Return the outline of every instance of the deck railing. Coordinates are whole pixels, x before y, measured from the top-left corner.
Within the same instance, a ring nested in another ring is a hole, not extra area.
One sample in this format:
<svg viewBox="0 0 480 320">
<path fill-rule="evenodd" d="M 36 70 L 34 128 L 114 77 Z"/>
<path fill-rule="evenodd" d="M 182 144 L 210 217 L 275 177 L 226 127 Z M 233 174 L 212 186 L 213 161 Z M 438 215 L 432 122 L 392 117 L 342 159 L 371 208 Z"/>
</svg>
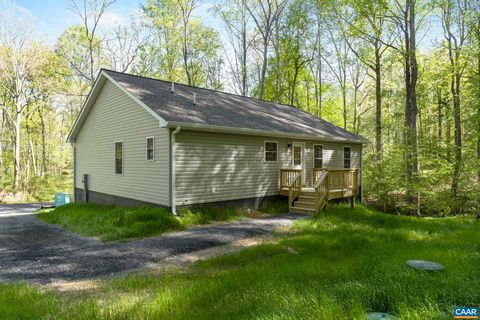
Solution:
<svg viewBox="0 0 480 320">
<path fill-rule="evenodd" d="M 300 169 L 280 169 L 280 189 L 286 188 L 290 188 L 289 187 L 293 180 L 294 180 L 301 174 L 302 170 Z"/>
<path fill-rule="evenodd" d="M 322 172 L 329 172 L 327 177 L 328 181 L 328 186 L 330 190 L 346 190 L 344 189 L 353 190 L 356 194 L 358 191 L 358 184 L 359 186 L 358 177 L 358 169 L 349 168 L 345 169 L 326 169 L 314 168 L 312 172 L 313 185 L 315 185 Z"/>
<path fill-rule="evenodd" d="M 328 178 L 329 172 L 327 171 L 321 171 L 316 178 L 316 181 L 314 185 L 315 193 L 315 211 L 318 212 L 324 208 L 327 204 L 328 203 L 329 191 Z"/>
<path fill-rule="evenodd" d="M 300 171 L 290 183 L 288 187 L 289 187 L 289 208 L 292 208 L 294 200 L 299 196 L 302 189 L 302 172 Z"/>
</svg>

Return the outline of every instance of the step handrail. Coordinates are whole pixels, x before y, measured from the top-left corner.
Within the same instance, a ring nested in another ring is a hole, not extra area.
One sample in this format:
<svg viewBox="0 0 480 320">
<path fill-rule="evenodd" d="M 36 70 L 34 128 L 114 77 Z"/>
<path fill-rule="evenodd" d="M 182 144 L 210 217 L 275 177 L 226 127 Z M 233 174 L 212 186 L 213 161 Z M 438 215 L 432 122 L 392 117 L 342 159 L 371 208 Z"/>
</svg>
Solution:
<svg viewBox="0 0 480 320">
<path fill-rule="evenodd" d="M 328 171 L 323 171 L 321 172 L 320 172 L 319 176 L 316 180 L 314 187 L 315 191 L 315 211 L 317 212 L 321 210 L 324 204 L 326 205 L 328 202 L 329 189 L 328 180 Z"/>
<path fill-rule="evenodd" d="M 300 193 L 302 185 L 302 172 L 298 172 L 300 173 L 289 183 L 289 207 L 290 209 L 293 205 L 294 200 L 297 198 Z"/>
</svg>

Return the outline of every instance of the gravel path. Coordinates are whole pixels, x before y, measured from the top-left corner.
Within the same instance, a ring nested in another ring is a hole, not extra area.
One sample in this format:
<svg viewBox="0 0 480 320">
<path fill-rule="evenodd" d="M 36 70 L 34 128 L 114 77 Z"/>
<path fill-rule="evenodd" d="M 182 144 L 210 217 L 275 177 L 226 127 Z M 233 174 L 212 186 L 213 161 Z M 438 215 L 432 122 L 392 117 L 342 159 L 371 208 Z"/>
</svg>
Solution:
<svg viewBox="0 0 480 320">
<path fill-rule="evenodd" d="M 240 240 L 268 233 L 279 227 L 289 225 L 295 220 L 306 216 L 291 214 L 286 214 L 279 216 L 261 219 L 251 219 L 238 222 L 210 225 L 192 228 L 186 231 L 122 243 L 110 243 L 106 244 L 66 232 L 56 226 L 48 224 L 38 219 L 34 211 L 39 208 L 39 203 L 30 205 L 0 205 L 0 281 L 4 282 L 21 280 L 25 280 L 33 283 L 46 284 L 61 281 L 84 280 L 145 267 L 152 264 L 161 262 L 178 254 L 188 253 L 231 243 Z"/>
</svg>

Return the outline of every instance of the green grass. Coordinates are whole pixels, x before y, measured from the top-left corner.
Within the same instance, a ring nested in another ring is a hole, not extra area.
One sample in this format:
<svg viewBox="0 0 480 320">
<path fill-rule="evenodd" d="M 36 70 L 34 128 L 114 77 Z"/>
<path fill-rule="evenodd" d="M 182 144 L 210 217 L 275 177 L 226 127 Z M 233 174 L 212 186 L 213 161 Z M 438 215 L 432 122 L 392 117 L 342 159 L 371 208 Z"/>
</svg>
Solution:
<svg viewBox="0 0 480 320">
<path fill-rule="evenodd" d="M 109 206 L 94 204 L 80 204 L 72 203 L 52 210 L 41 212 L 39 215 L 40 219 L 50 223 L 59 224 L 68 231 L 91 237 L 97 237 L 102 241 L 128 240 L 134 238 L 139 238 L 156 235 L 171 231 L 182 230 L 189 226 L 197 224 L 204 224 L 216 221 L 229 221 L 241 218 L 241 212 L 233 209 L 204 208 L 190 209 L 182 209 L 178 217 L 175 217 L 166 210 L 162 208 L 144 206 L 136 208 L 125 207 Z"/>
<path fill-rule="evenodd" d="M 352 210 L 344 206 L 329 206 L 326 215 L 297 223 L 280 236 L 280 241 L 275 244 L 267 244 L 200 262 L 186 270 L 131 275 L 113 280 L 106 280 L 96 289 L 90 292 L 64 295 L 50 291 L 40 293 L 38 289 L 20 284 L 0 287 L 0 313 L 8 318 L 18 313 L 18 318 L 93 319 L 365 319 L 365 313 L 373 310 L 392 313 L 403 319 L 451 319 L 454 306 L 477 306 L 480 302 L 480 224 L 478 220 L 462 218 L 423 219 L 382 214 L 360 206 Z M 425 259 L 443 263 L 445 270 L 438 273 L 423 272 L 407 268 L 404 262 L 409 259 Z M 289 247 L 299 254 L 290 253 Z"/>
<path fill-rule="evenodd" d="M 261 207 L 260 205 L 259 211 L 274 215 L 276 214 L 280 214 L 285 213 L 289 211 L 288 204 L 287 200 L 283 201 L 279 200 L 278 201 L 268 202 L 264 203 Z"/>
</svg>

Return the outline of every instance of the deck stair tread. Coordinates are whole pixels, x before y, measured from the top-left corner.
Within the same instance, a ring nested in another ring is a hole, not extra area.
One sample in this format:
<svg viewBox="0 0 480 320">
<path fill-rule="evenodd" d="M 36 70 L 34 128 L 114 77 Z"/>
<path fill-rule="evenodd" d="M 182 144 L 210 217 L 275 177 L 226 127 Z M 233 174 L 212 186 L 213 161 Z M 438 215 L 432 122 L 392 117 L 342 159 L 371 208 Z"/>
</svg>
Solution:
<svg viewBox="0 0 480 320">
<path fill-rule="evenodd" d="M 293 208 L 294 206 L 294 208 L 299 207 L 306 207 L 314 209 L 315 207 L 315 203 L 313 202 L 306 202 L 300 201 L 296 201 L 295 200 Z"/>
</svg>

